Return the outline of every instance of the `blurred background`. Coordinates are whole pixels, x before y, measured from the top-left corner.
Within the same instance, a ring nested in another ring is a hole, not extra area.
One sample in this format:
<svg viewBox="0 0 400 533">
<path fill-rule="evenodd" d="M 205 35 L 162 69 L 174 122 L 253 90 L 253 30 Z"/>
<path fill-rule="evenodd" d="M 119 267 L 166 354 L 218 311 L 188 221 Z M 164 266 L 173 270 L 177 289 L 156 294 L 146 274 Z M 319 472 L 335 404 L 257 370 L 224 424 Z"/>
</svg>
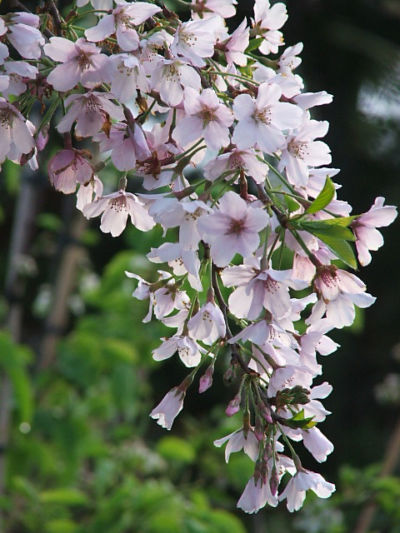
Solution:
<svg viewBox="0 0 400 533">
<path fill-rule="evenodd" d="M 135 285 L 124 277 L 124 270 L 133 270 L 149 280 L 155 279 L 157 269 L 144 258 L 150 247 L 161 244 L 161 230 L 143 234 L 130 227 L 117 240 L 99 232 L 97 219 L 89 225 L 75 209 L 74 200 L 50 189 L 45 171 L 47 159 L 61 146 L 61 139 L 54 133 L 37 174 L 8 163 L 3 165 L 0 181 L 0 275 L 4 290 L 0 300 L 0 317 L 4 329 L 0 332 L 0 531 L 7 533 L 261 533 L 302 532 L 311 533 L 400 533 L 400 484 L 399 469 L 400 431 L 399 222 L 384 230 L 385 248 L 374 254 L 372 264 L 360 273 L 370 292 L 379 298 L 373 307 L 361 313 L 352 327 L 332 334 L 341 347 L 337 353 L 323 360 L 325 378 L 335 387 L 325 406 L 334 413 L 320 427 L 335 444 L 335 451 L 324 465 L 316 465 L 307 453 L 303 463 L 337 484 L 337 493 L 328 501 L 308 498 L 302 511 L 291 516 L 283 506 L 277 509 L 266 508 L 253 518 L 235 510 L 235 504 L 252 472 L 252 462 L 238 453 L 225 465 L 223 450 L 214 448 L 211 442 L 237 428 L 240 421 L 224 417 L 224 408 L 234 391 L 222 383 L 223 368 L 217 368 L 213 388 L 200 397 L 193 386 L 171 433 L 163 431 L 148 416 L 149 411 L 186 373 L 174 358 L 162 364 L 152 361 L 151 352 L 165 332 L 158 323 L 141 324 L 147 304 L 130 298 Z M 388 204 L 399 205 L 400 191 L 400 1 L 391 0 L 287 0 L 289 19 L 284 29 L 286 45 L 304 42 L 303 62 L 299 69 L 309 91 L 325 90 L 334 95 L 334 103 L 317 109 L 316 118 L 329 120 L 331 125 L 327 140 L 333 152 L 333 166 L 342 169 L 336 180 L 343 185 L 339 196 L 354 205 L 354 214 L 368 210 L 376 196 L 385 196 Z M 229 22 L 233 27 L 252 14 L 252 1 L 238 0 L 238 16 Z M 101 176 L 111 183 L 118 183 L 115 175 Z M 0 12 L 7 12 L 11 3 L 2 2 Z M 67 14 L 69 2 L 58 2 Z M 37 2 L 22 2 L 34 10 Z"/>
</svg>

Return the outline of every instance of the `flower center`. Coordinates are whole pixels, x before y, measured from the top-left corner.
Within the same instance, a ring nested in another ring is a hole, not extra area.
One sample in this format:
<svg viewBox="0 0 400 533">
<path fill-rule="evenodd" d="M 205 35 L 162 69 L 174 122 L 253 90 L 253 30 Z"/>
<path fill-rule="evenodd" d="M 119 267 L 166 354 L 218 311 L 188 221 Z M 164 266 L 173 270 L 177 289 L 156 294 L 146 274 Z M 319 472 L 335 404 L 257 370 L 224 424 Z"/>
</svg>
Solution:
<svg viewBox="0 0 400 533">
<path fill-rule="evenodd" d="M 261 122 L 266 125 L 270 125 L 272 120 L 270 107 L 267 107 L 261 110 L 257 110 L 254 114 L 254 119 L 259 122 Z"/>
<path fill-rule="evenodd" d="M 119 196 L 115 198 L 113 198 L 110 202 L 110 208 L 117 212 L 121 212 L 127 210 L 127 204 L 125 196 Z"/>
<path fill-rule="evenodd" d="M 307 155 L 309 155 L 308 147 L 308 143 L 299 141 L 298 141 L 293 140 L 289 142 L 288 147 L 288 151 L 295 157 L 303 160 Z"/>
<path fill-rule="evenodd" d="M 234 234 L 238 235 L 242 233 L 245 229 L 245 219 L 238 219 L 240 220 L 235 219 L 231 219 L 229 228 L 226 234 Z"/>
</svg>

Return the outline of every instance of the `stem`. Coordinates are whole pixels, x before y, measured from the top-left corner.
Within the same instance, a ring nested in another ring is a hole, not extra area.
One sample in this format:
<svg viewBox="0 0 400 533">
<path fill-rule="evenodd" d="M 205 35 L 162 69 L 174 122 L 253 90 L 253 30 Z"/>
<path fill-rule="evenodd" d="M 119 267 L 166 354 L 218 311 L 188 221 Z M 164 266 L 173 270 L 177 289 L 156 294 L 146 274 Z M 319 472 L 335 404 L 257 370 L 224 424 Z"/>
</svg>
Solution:
<svg viewBox="0 0 400 533">
<path fill-rule="evenodd" d="M 50 13 L 51 14 L 53 19 L 56 32 L 56 35 L 61 35 L 62 31 L 62 21 L 60 13 L 58 9 L 54 0 L 48 0 L 48 5 Z"/>
</svg>

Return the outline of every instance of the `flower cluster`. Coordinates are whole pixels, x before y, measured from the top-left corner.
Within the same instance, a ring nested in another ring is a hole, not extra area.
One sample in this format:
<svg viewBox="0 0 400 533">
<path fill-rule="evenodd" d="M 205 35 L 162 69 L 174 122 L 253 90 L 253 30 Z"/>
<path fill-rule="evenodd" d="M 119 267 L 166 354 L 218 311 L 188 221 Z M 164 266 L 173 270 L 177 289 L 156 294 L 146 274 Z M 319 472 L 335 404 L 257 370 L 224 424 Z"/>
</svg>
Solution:
<svg viewBox="0 0 400 533">
<path fill-rule="evenodd" d="M 220 357 L 228 366 L 226 377 L 239 386 L 226 409 L 227 417 L 242 412 L 243 423 L 235 432 L 214 442 L 216 446 L 226 445 L 226 461 L 231 453 L 243 450 L 254 463 L 254 472 L 237 505 L 249 514 L 285 499 L 289 512 L 300 508 L 309 489 L 324 499 L 334 491 L 334 485 L 302 466 L 293 444 L 301 441 L 317 462 L 324 462 L 334 447 L 317 426 L 329 414 L 321 402 L 333 388 L 321 379 L 322 369 L 319 357 L 329 355 L 339 347 L 327 334 L 354 322 L 356 307 L 369 307 L 374 301 L 363 282 L 349 270 L 358 267 L 352 241 L 362 266 L 384 242 L 378 228 L 391 224 L 397 211 L 378 197 L 369 212 L 352 216 L 350 205 L 337 197 L 329 146 L 321 140 L 328 132 L 328 122 L 312 119 L 311 108 L 329 103 L 332 97 L 325 92 L 303 92 L 303 79 L 294 71 L 300 64 L 301 43 L 286 48 L 281 30 L 288 16 L 284 3 L 255 0 L 254 16 L 230 32 L 225 20 L 235 15 L 235 0 L 193 0 L 185 5 L 192 17 L 182 23 L 176 14 L 156 2 L 97 0 L 78 0 L 73 10 L 64 16 L 11 13 L 0 18 L 0 164 L 7 159 L 37 168 L 37 156 L 46 146 L 50 124 L 54 119 L 64 145 L 49 161 L 48 172 L 53 187 L 66 194 L 77 193 L 77 207 L 88 219 L 101 216 L 100 230 L 117 237 L 129 222 L 144 232 L 158 224 L 166 231 L 175 227 L 176 240 L 149 251 L 148 260 L 165 266 L 153 284 L 130 272 L 126 274 L 139 282 L 132 296 L 149 302 L 148 322 L 153 316 L 172 330 L 152 355 L 158 361 L 177 355 L 190 372 L 183 382 L 170 390 L 150 415 L 163 427 L 170 429 L 198 372 L 200 394 L 212 386 L 215 361 Z M 101 169 L 114 165 L 119 184 L 102 183 Z M 35 126 L 30 120 L 32 107 L 37 100 L 46 111 Z M 186 169 L 196 167 L 201 177 L 190 179 Z M 75 25 L 76 19 L 92 20 L 90 28 Z M 128 184 L 134 184 L 135 193 L 126 191 Z"/>
</svg>

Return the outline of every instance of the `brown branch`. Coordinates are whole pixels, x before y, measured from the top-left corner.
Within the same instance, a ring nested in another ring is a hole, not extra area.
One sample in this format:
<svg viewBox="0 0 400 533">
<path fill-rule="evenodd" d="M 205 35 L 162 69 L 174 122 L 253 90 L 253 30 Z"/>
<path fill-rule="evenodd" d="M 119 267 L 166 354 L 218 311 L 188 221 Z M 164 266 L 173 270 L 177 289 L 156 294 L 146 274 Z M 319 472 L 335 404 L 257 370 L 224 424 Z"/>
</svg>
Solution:
<svg viewBox="0 0 400 533">
<path fill-rule="evenodd" d="M 69 242 L 65 247 L 62 254 L 61 259 L 53 292 L 51 308 L 46 321 L 46 331 L 40 349 L 40 368 L 48 368 L 55 359 L 56 351 L 56 346 L 59 338 L 63 333 L 67 324 L 68 316 L 68 299 L 72 291 L 76 281 L 77 270 L 84 257 L 85 251 L 79 243 L 79 241 L 87 225 L 87 220 L 80 214 L 78 214 L 72 224 L 72 228 L 68 238 Z M 69 224 L 69 220 L 65 223 Z"/>
<path fill-rule="evenodd" d="M 62 21 L 60 13 L 58 9 L 54 0 L 48 0 L 48 5 L 50 13 L 51 14 L 53 19 L 56 32 L 56 35 L 61 35 L 62 29 Z"/>
</svg>

